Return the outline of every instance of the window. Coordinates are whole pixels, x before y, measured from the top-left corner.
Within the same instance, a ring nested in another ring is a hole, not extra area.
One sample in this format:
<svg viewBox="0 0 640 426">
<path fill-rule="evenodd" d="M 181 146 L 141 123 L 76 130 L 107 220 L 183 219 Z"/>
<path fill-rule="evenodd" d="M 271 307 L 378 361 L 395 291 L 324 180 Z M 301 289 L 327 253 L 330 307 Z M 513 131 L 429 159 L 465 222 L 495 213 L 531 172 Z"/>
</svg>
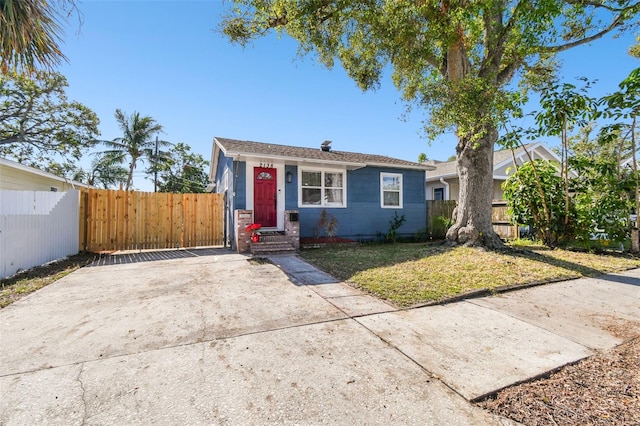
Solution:
<svg viewBox="0 0 640 426">
<path fill-rule="evenodd" d="M 433 200 L 444 200 L 444 188 L 434 188 L 433 193 Z"/>
<path fill-rule="evenodd" d="M 308 171 L 302 170 L 300 179 L 301 185 L 300 202 L 300 206 L 341 207 L 345 207 L 345 173 L 341 171 Z"/>
<path fill-rule="evenodd" d="M 403 208 L 403 199 L 402 192 L 403 194 L 402 181 L 402 174 L 388 173 L 381 173 L 381 208 Z"/>
<path fill-rule="evenodd" d="M 273 180 L 273 178 L 272 174 L 264 171 L 262 172 L 260 172 L 257 177 L 258 180 Z"/>
</svg>

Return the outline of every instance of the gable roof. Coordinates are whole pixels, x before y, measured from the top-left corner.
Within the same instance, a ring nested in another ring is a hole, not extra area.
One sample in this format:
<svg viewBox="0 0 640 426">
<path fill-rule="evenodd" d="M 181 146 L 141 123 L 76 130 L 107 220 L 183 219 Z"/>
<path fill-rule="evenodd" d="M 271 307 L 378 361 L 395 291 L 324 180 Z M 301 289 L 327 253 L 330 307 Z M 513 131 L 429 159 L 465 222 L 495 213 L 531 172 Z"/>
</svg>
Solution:
<svg viewBox="0 0 640 426">
<path fill-rule="evenodd" d="M 246 157 L 251 156 L 255 157 L 284 159 L 293 162 L 314 161 L 325 164 L 345 165 L 351 168 L 359 168 L 367 166 L 377 166 L 424 170 L 432 170 L 433 166 L 380 155 L 358 153 L 332 150 L 326 151 L 319 148 L 309 148 L 231 139 L 219 137 L 214 137 L 214 149 L 218 146 L 227 157 Z"/>
<path fill-rule="evenodd" d="M 84 183 L 65 178 L 42 170 L 0 157 L 0 166 L 7 167 L 50 179 L 63 183 L 67 184 L 73 188 L 78 187 L 82 187 L 86 188 L 90 186 Z"/>
<path fill-rule="evenodd" d="M 526 157 L 526 152 L 531 152 L 537 149 L 542 149 L 558 160 L 556 155 L 543 144 L 540 142 L 526 144 L 518 148 L 512 153 L 511 149 L 506 149 L 494 151 L 493 158 L 493 162 L 494 172 L 508 163 L 512 162 L 514 155 L 518 160 L 522 157 Z M 427 174 L 427 181 L 431 181 L 449 177 L 457 177 L 456 161 L 440 162 L 435 162 L 434 166 L 435 170 L 429 171 Z M 522 162 L 528 161 L 527 159 Z"/>
</svg>

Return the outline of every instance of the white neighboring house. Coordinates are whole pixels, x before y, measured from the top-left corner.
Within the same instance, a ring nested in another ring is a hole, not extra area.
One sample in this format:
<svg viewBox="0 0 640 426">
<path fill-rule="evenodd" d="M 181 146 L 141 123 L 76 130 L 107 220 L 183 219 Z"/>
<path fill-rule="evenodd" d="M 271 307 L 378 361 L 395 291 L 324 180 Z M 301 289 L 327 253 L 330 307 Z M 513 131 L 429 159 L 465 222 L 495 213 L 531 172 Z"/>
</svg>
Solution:
<svg viewBox="0 0 640 426">
<path fill-rule="evenodd" d="M 71 180 L 28 166 L 4 158 L 0 158 L 0 190 L 18 190 L 63 192 L 72 189 L 86 188 L 89 185 L 83 183 Z"/>
<path fill-rule="evenodd" d="M 535 160 L 536 159 L 548 160 L 560 163 L 561 159 L 552 151 L 541 142 L 527 144 L 517 149 L 513 152 L 509 149 L 495 151 L 493 159 L 494 166 L 493 171 L 493 200 L 503 200 L 503 191 L 501 187 L 502 183 L 508 178 L 508 171 L 513 174 L 514 160 L 514 155 L 518 166 L 530 161 L 530 157 Z M 459 181 L 457 173 L 455 161 L 441 162 L 434 160 L 426 161 L 426 164 L 434 166 L 436 170 L 430 170 L 426 172 L 426 196 L 427 200 L 458 200 L 459 188 Z"/>
</svg>

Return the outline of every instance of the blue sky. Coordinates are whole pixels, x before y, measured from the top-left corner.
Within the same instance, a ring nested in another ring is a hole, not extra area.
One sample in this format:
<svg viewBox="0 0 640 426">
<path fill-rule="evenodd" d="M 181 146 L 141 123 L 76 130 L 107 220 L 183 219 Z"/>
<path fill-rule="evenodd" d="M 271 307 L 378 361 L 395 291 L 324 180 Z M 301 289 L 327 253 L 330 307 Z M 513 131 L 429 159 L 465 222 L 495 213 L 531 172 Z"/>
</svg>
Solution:
<svg viewBox="0 0 640 426">
<path fill-rule="evenodd" d="M 84 18 L 81 27 L 73 17 L 67 23 L 63 51 L 70 61 L 58 69 L 68 80 L 67 98 L 84 103 L 99 115 L 101 139 L 113 139 L 122 135 L 113 116 L 117 107 L 129 114 L 136 111 L 154 118 L 166 129 L 160 137 L 173 143 L 184 142 L 208 161 L 214 136 L 317 148 L 323 140 L 333 140 L 333 149 L 387 155 L 415 162 L 422 151 L 430 158 L 444 160 L 455 153 L 455 140 L 452 133 L 430 143 L 422 137 L 423 111 L 415 111 L 403 120 L 404 105 L 387 75 L 379 91 L 363 93 L 338 65 L 329 71 L 311 57 L 297 58 L 295 41 L 273 35 L 256 41 L 252 47 L 243 48 L 229 43 L 215 30 L 229 1 L 105 1 L 85 0 L 78 4 Z M 591 93 L 595 97 L 615 91 L 619 83 L 639 62 L 625 54 L 634 37 L 616 39 L 610 37 L 565 53 L 560 57 L 564 64 L 562 75 L 568 82 L 579 76 L 600 80 Z M 139 189 L 152 190 L 151 182 L 143 180 L 138 172 L 134 185 Z"/>
</svg>

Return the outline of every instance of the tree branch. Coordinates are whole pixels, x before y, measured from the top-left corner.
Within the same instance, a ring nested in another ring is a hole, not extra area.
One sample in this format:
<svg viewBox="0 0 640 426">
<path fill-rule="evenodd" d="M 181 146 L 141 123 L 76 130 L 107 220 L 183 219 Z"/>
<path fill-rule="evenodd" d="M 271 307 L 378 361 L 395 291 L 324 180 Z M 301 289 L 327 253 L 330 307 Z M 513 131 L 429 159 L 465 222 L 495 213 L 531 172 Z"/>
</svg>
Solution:
<svg viewBox="0 0 640 426">
<path fill-rule="evenodd" d="M 581 45 L 594 41 L 601 38 L 605 35 L 613 30 L 621 24 L 621 15 L 617 15 L 609 26 L 605 29 L 591 36 L 571 42 L 565 44 L 553 46 L 541 46 L 537 49 L 539 52 L 558 53 L 572 48 Z"/>
<path fill-rule="evenodd" d="M 608 5 L 604 2 L 599 1 L 579 0 L 564 0 L 569 4 L 573 5 L 586 6 L 590 6 L 605 9 L 612 12 L 623 12 L 628 10 L 634 7 L 638 5 L 629 6 L 621 8 L 611 7 L 613 6 Z"/>
</svg>

